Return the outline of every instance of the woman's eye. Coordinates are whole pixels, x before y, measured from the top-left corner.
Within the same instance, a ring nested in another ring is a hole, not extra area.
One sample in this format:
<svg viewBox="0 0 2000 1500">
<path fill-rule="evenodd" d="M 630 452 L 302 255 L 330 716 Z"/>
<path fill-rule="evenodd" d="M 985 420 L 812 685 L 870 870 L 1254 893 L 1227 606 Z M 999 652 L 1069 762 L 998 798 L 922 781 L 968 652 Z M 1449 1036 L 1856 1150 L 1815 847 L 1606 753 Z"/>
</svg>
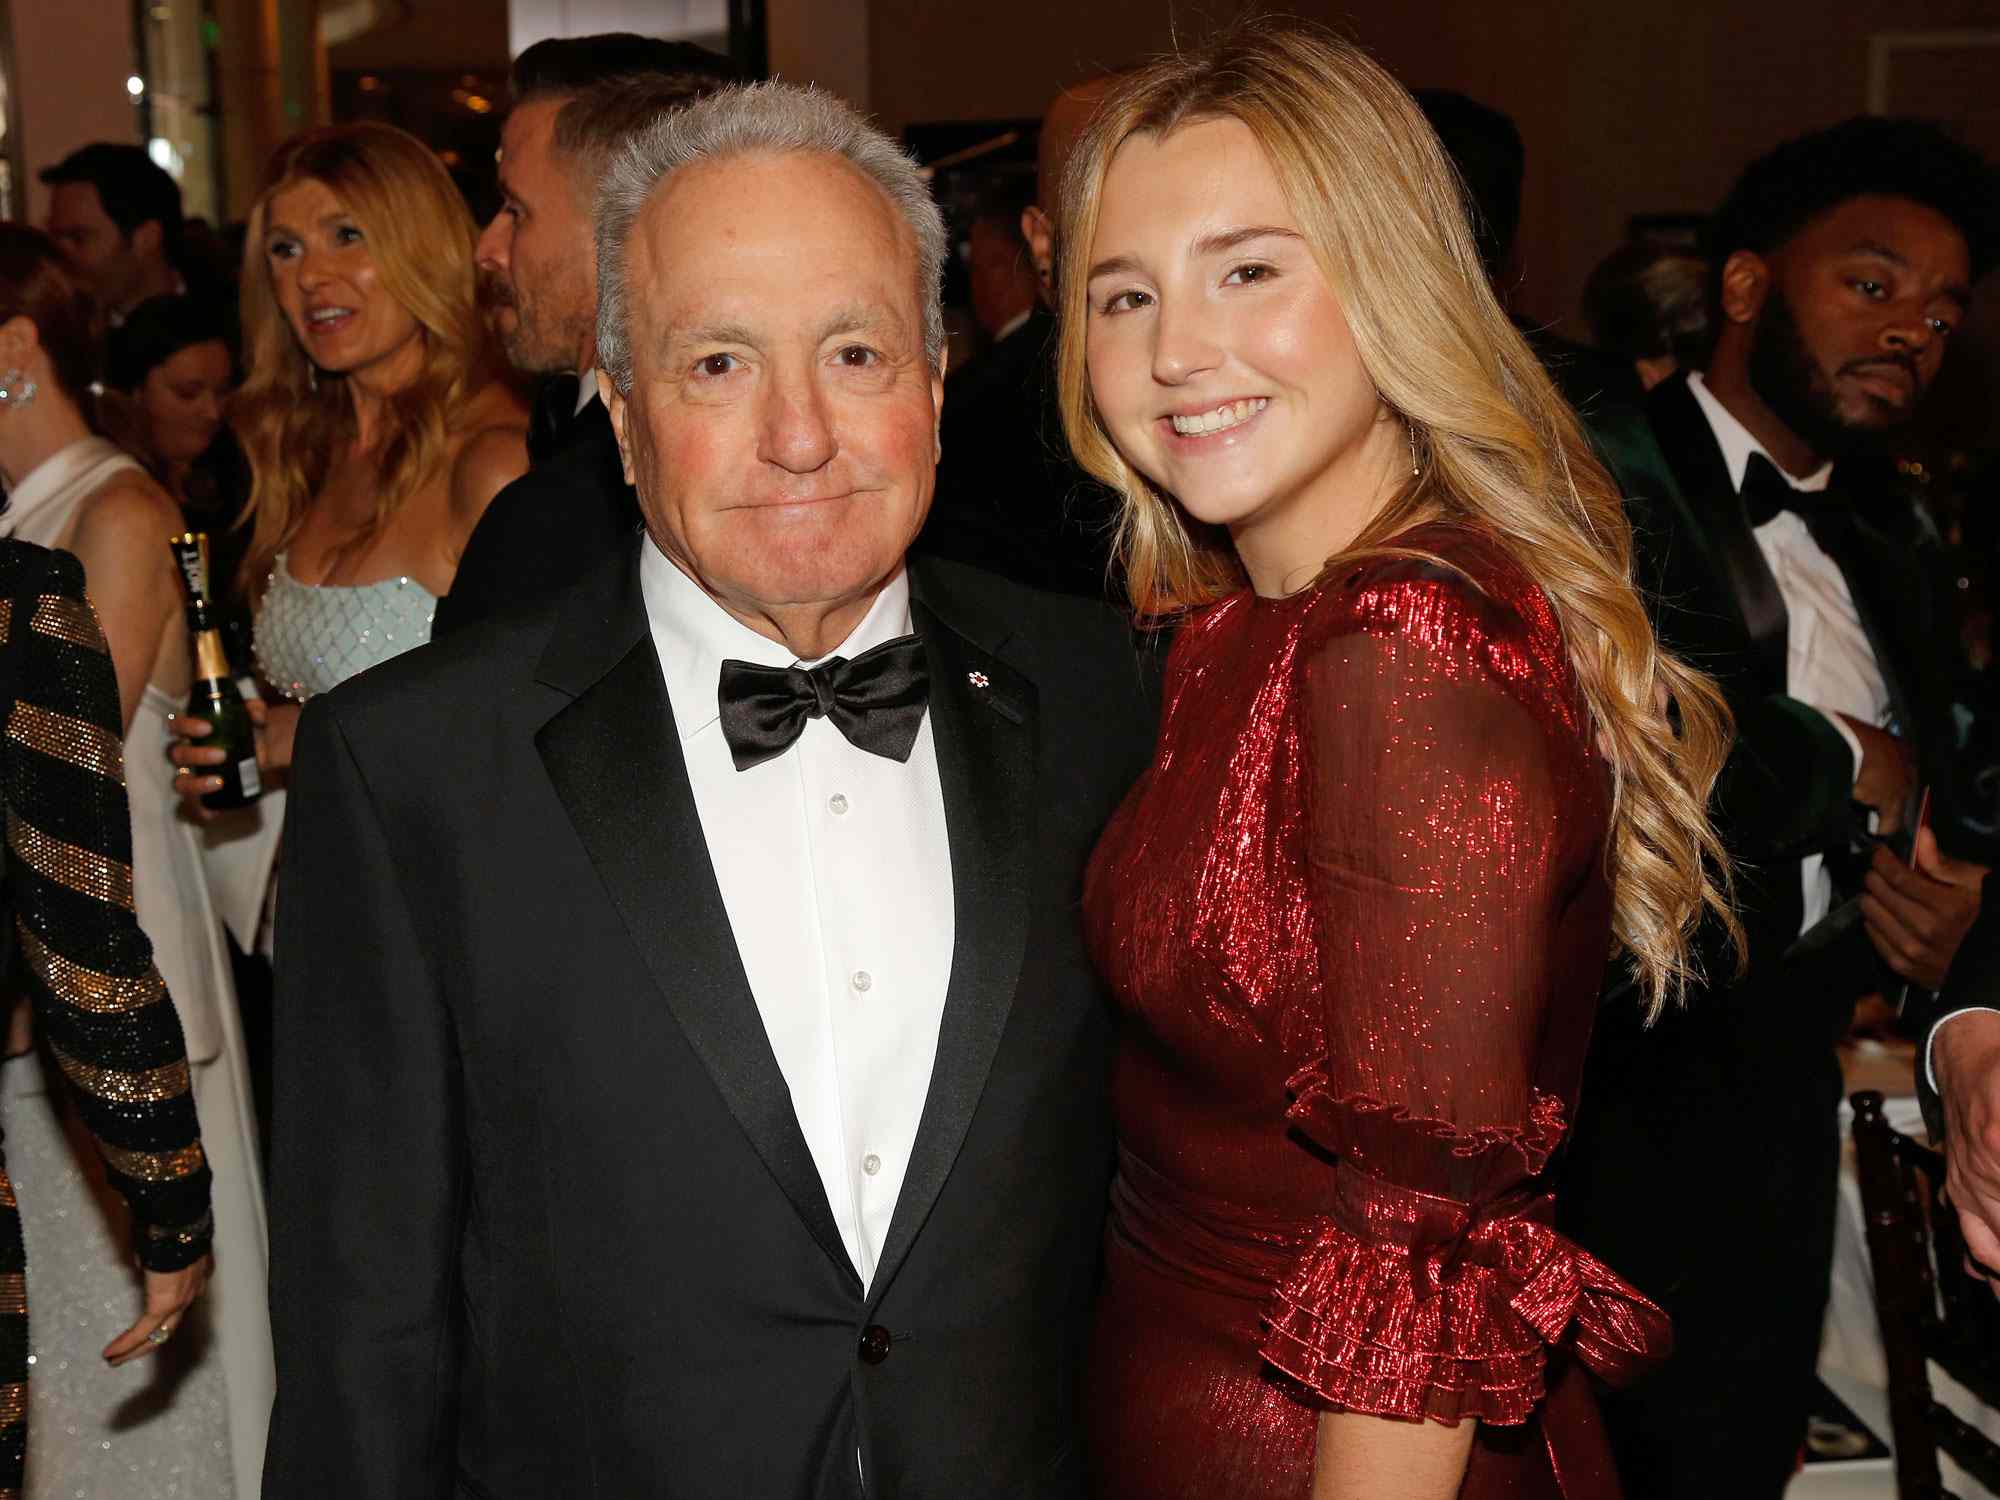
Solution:
<svg viewBox="0 0 2000 1500">
<path fill-rule="evenodd" d="M 1878 281 L 1866 279 L 1860 279 L 1853 283 L 1854 287 L 1866 297 L 1879 300 L 1885 293 L 1884 285 Z"/>
<path fill-rule="evenodd" d="M 1136 288 L 1112 294 L 1103 304 L 1101 311 L 1107 314 L 1133 311 L 1150 304 L 1152 300 L 1149 294 Z"/>
<path fill-rule="evenodd" d="M 1272 267 L 1259 263 L 1251 263 L 1233 269 L 1224 279 L 1224 285 L 1243 285 L 1256 284 L 1270 279 L 1274 272 Z"/>
<path fill-rule="evenodd" d="M 278 240 L 270 243 L 267 247 L 267 256 L 276 260 L 291 259 L 296 252 L 296 243 L 289 240 Z"/>
<path fill-rule="evenodd" d="M 719 377 L 729 374 L 738 364 L 733 355 L 719 353 L 706 356 L 697 362 L 696 368 L 699 374 L 706 377 Z"/>
<path fill-rule="evenodd" d="M 337 244 L 347 245 L 361 242 L 364 237 L 361 231 L 357 226 L 349 225 L 342 225 L 336 229 L 334 238 Z"/>
</svg>

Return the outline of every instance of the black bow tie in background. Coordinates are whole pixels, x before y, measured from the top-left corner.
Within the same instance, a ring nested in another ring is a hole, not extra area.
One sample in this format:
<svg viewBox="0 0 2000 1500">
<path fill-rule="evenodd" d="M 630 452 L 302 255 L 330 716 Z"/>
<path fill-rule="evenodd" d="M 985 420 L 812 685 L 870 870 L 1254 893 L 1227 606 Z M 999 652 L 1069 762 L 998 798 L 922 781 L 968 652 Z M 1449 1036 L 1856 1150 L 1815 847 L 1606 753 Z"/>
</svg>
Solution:
<svg viewBox="0 0 2000 1500">
<path fill-rule="evenodd" d="M 1764 525 L 1786 510 L 1799 514 L 1818 541 L 1820 531 L 1847 510 L 1830 491 L 1804 491 L 1792 486 L 1775 465 L 1762 454 L 1753 452 L 1749 455 L 1740 492 L 1747 516 L 1753 529 Z"/>
<path fill-rule="evenodd" d="M 580 386 L 579 378 L 572 373 L 547 377 L 536 392 L 531 408 L 527 439 L 528 452 L 531 465 L 539 466 L 561 448 L 576 420 Z"/>
<path fill-rule="evenodd" d="M 928 698 L 928 670 L 920 638 L 913 635 L 895 639 L 849 660 L 837 656 L 812 669 L 767 667 L 730 659 L 721 663 L 719 686 L 720 721 L 738 772 L 778 756 L 798 739 L 808 718 L 825 717 L 857 748 L 907 763 L 921 725 Z"/>
</svg>

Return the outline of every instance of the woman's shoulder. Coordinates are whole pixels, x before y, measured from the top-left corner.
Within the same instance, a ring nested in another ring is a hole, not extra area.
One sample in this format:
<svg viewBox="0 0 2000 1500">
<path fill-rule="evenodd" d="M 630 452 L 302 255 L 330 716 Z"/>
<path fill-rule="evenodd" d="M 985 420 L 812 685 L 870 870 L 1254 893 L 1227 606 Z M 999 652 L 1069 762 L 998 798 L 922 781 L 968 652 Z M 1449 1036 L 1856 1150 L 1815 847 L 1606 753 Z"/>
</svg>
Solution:
<svg viewBox="0 0 2000 1500">
<path fill-rule="evenodd" d="M 1358 557 L 1320 585 L 1314 613 L 1321 630 L 1330 634 L 1360 632 L 1411 637 L 1441 648 L 1482 640 L 1550 637 L 1557 632 L 1554 614 L 1546 595 L 1519 559 L 1491 532 L 1479 526 L 1450 521 L 1424 523 L 1391 537 L 1379 552 Z"/>
<path fill-rule="evenodd" d="M 453 511 L 475 520 L 499 490 L 526 471 L 528 464 L 526 443 L 527 413 L 514 391 L 503 383 L 496 380 L 472 395 L 451 432 L 450 487 Z"/>
</svg>

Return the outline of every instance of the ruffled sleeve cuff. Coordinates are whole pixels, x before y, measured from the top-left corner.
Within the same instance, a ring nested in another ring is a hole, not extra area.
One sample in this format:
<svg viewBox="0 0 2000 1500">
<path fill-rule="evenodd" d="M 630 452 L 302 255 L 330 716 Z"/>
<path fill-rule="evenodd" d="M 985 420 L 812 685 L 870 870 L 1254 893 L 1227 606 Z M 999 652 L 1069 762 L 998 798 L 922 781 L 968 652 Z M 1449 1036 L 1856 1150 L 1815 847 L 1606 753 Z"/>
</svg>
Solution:
<svg viewBox="0 0 2000 1500">
<path fill-rule="evenodd" d="M 1266 1311 L 1262 1357 L 1329 1406 L 1372 1414 L 1453 1424 L 1467 1417 L 1504 1426 L 1525 1422 L 1543 1395 L 1547 1344 L 1563 1342 L 1592 1370 L 1615 1385 L 1625 1383 L 1668 1355 L 1672 1335 L 1666 1315 L 1597 1260 L 1541 1223 L 1550 1203 L 1545 1195 L 1478 1210 L 1462 1202 L 1400 1188 L 1342 1163 L 1336 1168 L 1339 1204 L 1277 1289 Z"/>
</svg>

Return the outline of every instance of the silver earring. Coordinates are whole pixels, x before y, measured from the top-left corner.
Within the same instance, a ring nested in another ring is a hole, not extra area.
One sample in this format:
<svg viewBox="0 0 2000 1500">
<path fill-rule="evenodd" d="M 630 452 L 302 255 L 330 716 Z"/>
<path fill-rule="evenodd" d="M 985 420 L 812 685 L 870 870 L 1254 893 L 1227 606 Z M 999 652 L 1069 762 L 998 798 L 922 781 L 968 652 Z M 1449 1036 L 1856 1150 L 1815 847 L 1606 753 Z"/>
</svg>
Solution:
<svg viewBox="0 0 2000 1500">
<path fill-rule="evenodd" d="M 0 373 L 0 407 L 20 409 L 31 403 L 38 392 L 38 384 L 21 369 L 10 369 Z"/>
<path fill-rule="evenodd" d="M 318 389 L 317 370 L 316 365 L 309 361 L 308 366 L 308 387 L 310 392 L 316 393 Z"/>
<path fill-rule="evenodd" d="M 1417 447 L 1414 427 L 1406 423 L 1406 434 L 1408 438 L 1412 463 L 1410 473 L 1413 478 L 1420 477 L 1421 471 L 1418 459 Z"/>
</svg>

